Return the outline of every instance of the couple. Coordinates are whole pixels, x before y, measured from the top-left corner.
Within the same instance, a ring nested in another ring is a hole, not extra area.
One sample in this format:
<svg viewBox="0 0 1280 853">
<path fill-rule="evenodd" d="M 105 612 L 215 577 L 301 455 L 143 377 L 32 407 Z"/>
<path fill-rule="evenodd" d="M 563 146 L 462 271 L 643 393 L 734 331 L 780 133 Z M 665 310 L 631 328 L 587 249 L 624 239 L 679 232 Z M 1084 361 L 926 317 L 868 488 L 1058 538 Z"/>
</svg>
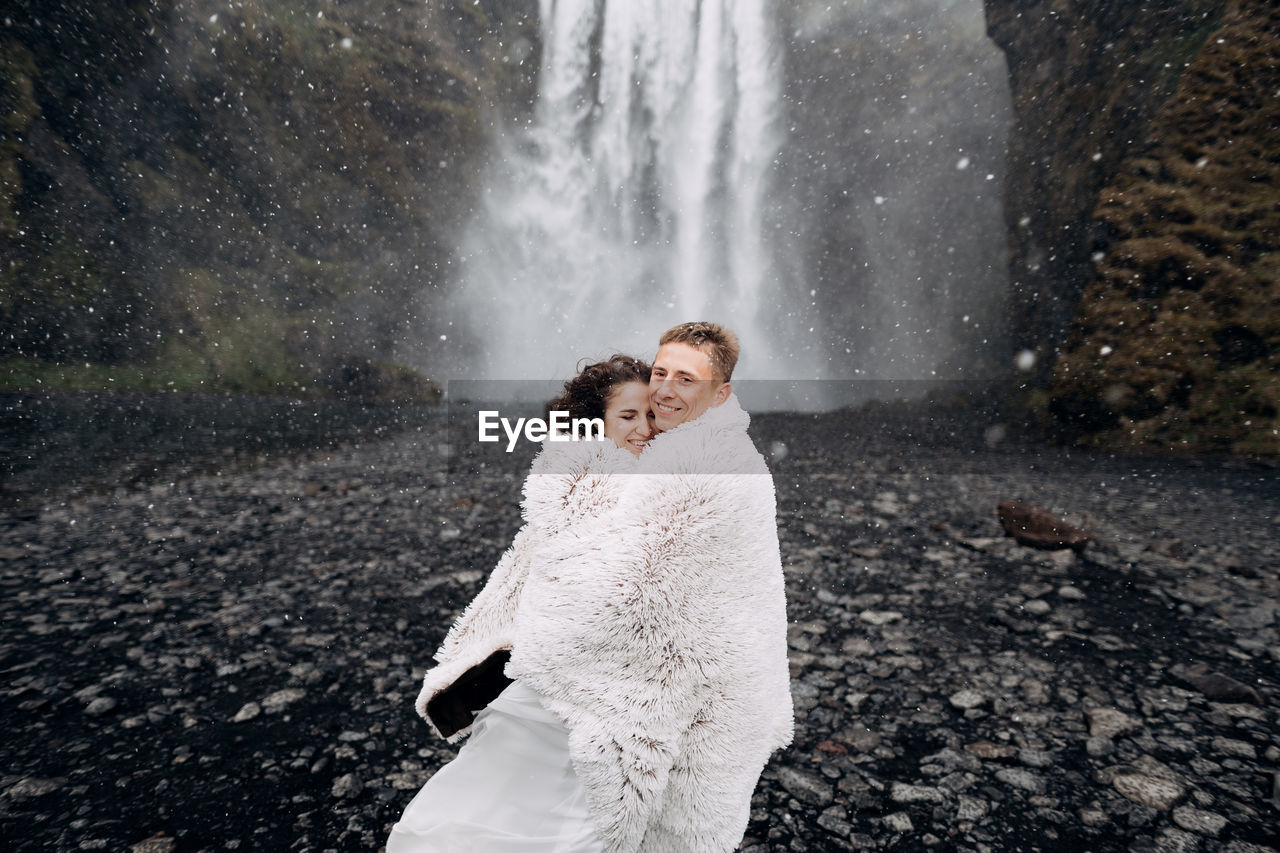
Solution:
<svg viewBox="0 0 1280 853">
<path fill-rule="evenodd" d="M 786 652 L 786 617 L 772 478 L 746 432 L 749 419 L 730 391 L 739 348 L 733 332 L 712 323 L 686 323 L 664 333 L 652 367 L 621 355 L 583 370 L 551 408 L 568 408 L 572 417 L 604 417 L 607 442 L 546 443 L 524 486 L 523 525 L 483 589 L 452 626 L 426 678 L 416 707 L 440 735 L 454 741 L 471 732 L 457 757 L 428 781 L 391 832 L 386 853 L 498 853 L 719 853 L 737 848 L 747 824 L 751 795 L 769 754 L 791 742 L 793 723 Z"/>
</svg>

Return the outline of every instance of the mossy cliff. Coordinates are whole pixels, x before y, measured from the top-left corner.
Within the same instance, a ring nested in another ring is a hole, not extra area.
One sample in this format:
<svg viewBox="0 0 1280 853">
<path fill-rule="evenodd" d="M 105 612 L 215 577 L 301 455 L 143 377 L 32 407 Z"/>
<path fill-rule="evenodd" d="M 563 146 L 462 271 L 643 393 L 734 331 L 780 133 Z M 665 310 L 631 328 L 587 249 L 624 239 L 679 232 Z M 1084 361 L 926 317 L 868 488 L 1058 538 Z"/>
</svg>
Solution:
<svg viewBox="0 0 1280 853">
<path fill-rule="evenodd" d="M 1124 161 L 1101 195 L 1094 215 L 1100 226 L 1096 272 L 1079 305 L 1066 348 L 1054 371 L 1051 409 L 1089 443 L 1108 446 L 1183 447 L 1280 456 L 1280 96 L 1280 7 L 1263 0 L 1235 4 L 1151 124 L 1149 143 Z"/>
<path fill-rule="evenodd" d="M 1221 16 L 1226 0 L 1153 0 L 1119 3 L 1109 0 L 984 0 L 988 33 L 1006 55 L 1013 105 L 1006 173 L 1005 213 L 1010 249 L 1009 323 L 1014 351 L 1029 350 L 1037 355 L 1037 383 L 1042 385 L 1067 334 L 1077 303 L 1092 272 L 1093 230 L 1091 216 L 1100 191 L 1126 157 L 1143 144 L 1150 121 Z"/>
<path fill-rule="evenodd" d="M 1276 164 L 1280 156 L 1275 99 L 1277 42 L 1274 4 L 1252 0 L 1151 0 L 1141 3 L 985 0 L 989 35 L 1006 52 L 1014 101 L 1006 190 L 1006 219 L 1011 242 L 1010 322 L 1015 350 L 1030 350 L 1038 357 L 1025 385 L 1031 399 L 1074 438 L 1095 446 L 1275 453 L 1276 299 Z"/>
<path fill-rule="evenodd" d="M 469 211 L 492 122 L 528 111 L 534 97 L 538 49 L 534 0 L 432 0 L 426 3 L 249 0 L 236 4 L 150 0 L 108 4 L 64 0 L 33 15 L 11 15 L 0 37 L 0 315 L 0 383 L 11 386 L 44 376 L 73 387 L 107 378 L 133 387 L 176 386 L 242 391 L 409 393 L 405 374 L 383 364 L 407 324 L 404 305 L 426 304 L 417 297 L 442 282 L 451 262 L 454 231 Z"/>
</svg>

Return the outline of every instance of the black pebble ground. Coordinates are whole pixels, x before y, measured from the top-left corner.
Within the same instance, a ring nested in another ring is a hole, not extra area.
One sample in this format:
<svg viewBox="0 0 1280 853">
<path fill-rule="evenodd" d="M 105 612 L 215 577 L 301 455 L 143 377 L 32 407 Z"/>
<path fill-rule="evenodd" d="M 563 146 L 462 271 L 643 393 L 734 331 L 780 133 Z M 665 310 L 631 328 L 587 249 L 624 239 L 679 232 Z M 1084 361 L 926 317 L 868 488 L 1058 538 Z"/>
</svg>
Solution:
<svg viewBox="0 0 1280 853">
<path fill-rule="evenodd" d="M 1006 441 L 962 420 L 836 414 L 756 417 L 751 432 L 774 470 L 789 607 L 796 741 L 768 765 L 755 796 L 743 850 L 1192 851 L 1248 853 L 1280 849 L 1280 480 L 1274 467 L 1244 462 L 1110 456 Z M 411 707 L 423 671 L 453 616 L 474 595 L 519 525 L 518 498 L 528 456 L 462 468 L 428 430 L 375 441 L 272 457 L 258 464 L 65 493 L 0 515 L 0 716 L 0 847 L 7 850 L 253 851 L 376 851 L 410 797 L 455 750 L 434 738 Z M 1032 551 L 1004 537 L 994 510 L 1006 498 L 1032 502 L 1089 530 L 1096 539 L 1081 553 Z"/>
</svg>

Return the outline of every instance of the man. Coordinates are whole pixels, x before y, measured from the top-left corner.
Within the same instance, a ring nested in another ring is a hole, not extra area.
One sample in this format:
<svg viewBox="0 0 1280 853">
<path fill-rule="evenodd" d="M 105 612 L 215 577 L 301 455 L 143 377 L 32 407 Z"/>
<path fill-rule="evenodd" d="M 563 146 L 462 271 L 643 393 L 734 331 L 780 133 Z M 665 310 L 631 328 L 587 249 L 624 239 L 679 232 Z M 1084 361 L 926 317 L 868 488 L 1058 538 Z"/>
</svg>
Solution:
<svg viewBox="0 0 1280 853">
<path fill-rule="evenodd" d="M 665 431 L 697 418 L 710 408 L 724 404 L 731 394 L 730 376 L 738 358 L 739 346 L 736 337 L 728 329 L 709 323 L 687 323 L 668 330 L 661 338 L 658 352 L 654 360 L 650 383 L 650 401 L 658 430 Z"/>
<path fill-rule="evenodd" d="M 713 323 L 686 323 L 667 331 L 661 338 L 650 384 L 650 399 L 660 433 L 642 454 L 635 474 L 625 475 L 618 504 L 599 518 L 558 534 L 539 554 L 519 606 L 532 617 L 519 622 L 507 675 L 530 683 L 568 727 L 571 758 L 608 853 L 717 853 L 736 849 L 747 824 L 751 796 L 769 754 L 791 742 L 793 723 L 787 671 L 785 602 L 776 526 L 776 502 L 771 476 L 746 432 L 750 420 L 733 395 L 730 380 L 739 352 L 734 333 Z"/>
</svg>

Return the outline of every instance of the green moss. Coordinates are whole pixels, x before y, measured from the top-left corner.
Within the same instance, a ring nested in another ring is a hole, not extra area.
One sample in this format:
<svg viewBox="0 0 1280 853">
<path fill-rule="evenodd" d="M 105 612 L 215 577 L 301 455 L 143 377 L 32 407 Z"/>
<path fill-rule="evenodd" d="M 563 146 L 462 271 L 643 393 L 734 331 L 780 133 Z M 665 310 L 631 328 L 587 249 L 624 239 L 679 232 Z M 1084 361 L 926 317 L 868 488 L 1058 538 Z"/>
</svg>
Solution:
<svg viewBox="0 0 1280 853">
<path fill-rule="evenodd" d="M 262 327 L 249 322 L 242 333 L 207 343 L 193 338 L 179 338 L 167 344 L 154 358 L 142 363 L 110 366 L 86 362 L 62 363 L 22 358 L 0 360 L 0 391 L 125 391 L 160 392 L 169 391 L 305 397 L 337 397 L 389 402 L 436 403 L 440 397 L 440 387 L 414 369 L 396 363 L 351 357 L 330 364 L 323 375 L 310 375 L 302 369 L 283 346 L 251 339 Z"/>
<path fill-rule="evenodd" d="M 294 356 L 287 349 L 284 342 L 290 324 L 287 319 L 264 310 L 244 313 L 223 329 L 217 338 L 209 341 L 208 352 L 216 379 L 225 390 L 246 393 L 257 393 L 267 389 L 279 391 L 310 385 L 310 380 Z"/>
<path fill-rule="evenodd" d="M 167 362 L 138 365 L 117 365 L 109 366 L 84 362 L 70 363 L 59 363 L 30 359 L 15 358 L 0 361 L 0 390 L 49 391 L 132 391 L 209 390 L 203 380 L 204 374 L 186 372 L 178 365 Z"/>
<path fill-rule="evenodd" d="M 1280 262 L 1279 156 L 1274 129 L 1280 116 L 1273 93 L 1280 84 L 1280 68 L 1272 59 L 1280 49 L 1280 11 L 1259 0 L 1249 0 L 1232 17 L 1219 36 L 1210 39 L 1152 125 L 1152 143 L 1127 162 L 1101 196 L 1095 217 L 1104 225 L 1111 244 L 1097 265 L 1097 276 L 1082 298 L 1069 344 L 1055 368 L 1052 407 L 1083 444 L 1099 447 L 1147 448 L 1280 455 Z"/>
<path fill-rule="evenodd" d="M 332 335 L 308 334 L 358 305 L 366 318 L 396 316 L 435 270 L 446 270 L 453 232 L 472 206 L 471 187 L 485 153 L 486 111 L 517 77 L 531 78 L 536 61 L 519 71 L 500 57 L 523 13 L 505 2 L 429 3 L 408 13 L 392 0 L 355 5 L 324 0 L 250 0 L 221 7 L 216 16 L 162 3 L 131 3 L 129 15 L 85 8 L 84 32 L 109 46 L 132 34 L 119 48 L 84 50 L 101 60 L 88 89 L 76 88 L 84 80 L 50 59 L 50 42 L 24 38 L 23 27 L 0 33 L 0 355 L 46 359 L 6 362 L 6 388 L 25 383 L 47 387 L 131 388 L 319 393 L 332 365 L 361 363 L 361 354 L 336 352 Z M 41 116 L 33 91 L 44 101 L 51 139 L 41 152 L 24 151 L 15 132 Z M 415 380 L 395 366 L 369 362 L 373 384 L 410 387 Z M 143 132 L 127 118 L 138 103 L 152 104 L 158 124 Z M 137 11 L 145 7 L 168 26 L 137 28 Z M 18 221 L 39 241 L 4 241 Z M 476 38 L 457 39 L 453 26 L 466 27 Z M 43 176 L 25 188 L 19 179 L 28 173 Z M 386 351 L 389 340 L 373 340 L 371 350 Z M 115 365 L 85 367 L 82 358 Z"/>
<path fill-rule="evenodd" d="M 1221 27 L 1223 16 L 1222 4 L 1214 2 L 1189 2 L 1178 14 L 1182 20 L 1189 21 L 1199 19 L 1201 23 L 1178 34 L 1170 41 L 1154 43 L 1160 50 L 1151 52 L 1147 65 L 1151 68 L 1156 90 L 1172 94 L 1176 89 L 1182 75 L 1195 60 L 1208 38 Z"/>
<path fill-rule="evenodd" d="M 69 233 L 63 232 L 32 265 L 36 278 L 44 284 L 43 292 L 45 305 L 55 310 L 94 308 L 101 301 L 104 292 L 98 258 Z"/>
</svg>

